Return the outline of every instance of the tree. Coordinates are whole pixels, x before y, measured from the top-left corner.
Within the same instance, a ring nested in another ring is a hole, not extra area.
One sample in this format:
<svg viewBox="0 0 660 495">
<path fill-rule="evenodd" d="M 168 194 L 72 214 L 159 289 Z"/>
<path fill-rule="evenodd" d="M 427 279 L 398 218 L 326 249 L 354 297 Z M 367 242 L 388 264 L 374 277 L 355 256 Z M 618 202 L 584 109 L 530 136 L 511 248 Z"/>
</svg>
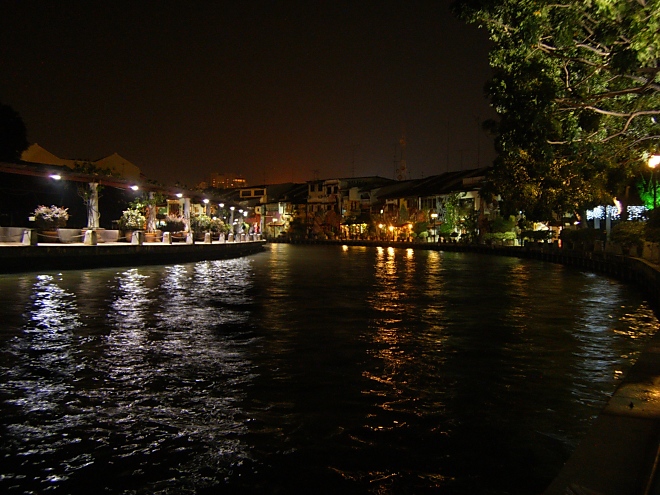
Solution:
<svg viewBox="0 0 660 495">
<path fill-rule="evenodd" d="M 548 218 L 552 212 L 578 211 L 582 208 L 620 196 L 631 177 L 639 172 L 650 155 L 658 153 L 660 146 L 660 87 L 658 58 L 660 53 L 660 0 L 568 0 L 555 2 L 546 0 L 458 0 L 453 7 L 460 17 L 487 30 L 493 43 L 489 59 L 495 75 L 487 86 L 487 92 L 499 117 L 499 122 L 489 122 L 484 125 L 495 133 L 498 153 L 491 184 L 500 193 L 509 212 L 525 210 L 529 218 Z"/>
<path fill-rule="evenodd" d="M 19 160 L 23 151 L 25 151 L 28 147 L 26 128 L 19 114 L 9 106 L 5 105 L 0 102 L 0 161 L 7 161 L 14 162 Z"/>
</svg>

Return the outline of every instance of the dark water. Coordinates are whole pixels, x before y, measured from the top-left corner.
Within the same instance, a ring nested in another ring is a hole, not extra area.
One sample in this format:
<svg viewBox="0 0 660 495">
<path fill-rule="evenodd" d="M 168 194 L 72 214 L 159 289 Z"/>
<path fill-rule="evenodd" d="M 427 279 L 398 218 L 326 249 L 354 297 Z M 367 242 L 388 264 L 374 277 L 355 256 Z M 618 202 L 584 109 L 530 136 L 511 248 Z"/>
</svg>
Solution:
<svg viewBox="0 0 660 495">
<path fill-rule="evenodd" d="M 0 276 L 2 330 L 0 334 L 0 493 L 210 494 L 217 493 L 368 493 L 517 494 L 540 493 L 551 480 L 657 327 L 657 319 L 637 291 L 616 281 L 550 264 L 507 258 L 407 250 L 271 245 L 265 253 L 247 258 L 171 266 Z"/>
</svg>

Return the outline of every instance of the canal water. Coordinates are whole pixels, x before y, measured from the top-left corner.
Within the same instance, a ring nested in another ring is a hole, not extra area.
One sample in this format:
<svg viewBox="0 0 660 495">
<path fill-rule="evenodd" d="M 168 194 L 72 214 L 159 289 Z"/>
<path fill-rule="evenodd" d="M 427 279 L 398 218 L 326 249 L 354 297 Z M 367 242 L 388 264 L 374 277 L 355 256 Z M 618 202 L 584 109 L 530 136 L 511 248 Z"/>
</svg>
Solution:
<svg viewBox="0 0 660 495">
<path fill-rule="evenodd" d="M 658 326 L 654 314 L 637 290 L 611 279 L 557 265 L 505 257 L 399 249 L 274 244 L 261 253 L 246 258 L 166 266 L 0 275 L 0 493 L 180 494 L 353 493 L 531 494 L 543 492 Z"/>
</svg>

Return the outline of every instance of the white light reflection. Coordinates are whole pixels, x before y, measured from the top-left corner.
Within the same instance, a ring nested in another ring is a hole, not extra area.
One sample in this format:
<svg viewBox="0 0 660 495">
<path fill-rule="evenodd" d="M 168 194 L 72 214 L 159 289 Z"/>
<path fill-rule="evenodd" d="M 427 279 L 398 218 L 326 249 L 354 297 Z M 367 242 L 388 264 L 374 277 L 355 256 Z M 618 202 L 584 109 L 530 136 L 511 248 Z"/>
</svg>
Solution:
<svg viewBox="0 0 660 495">
<path fill-rule="evenodd" d="M 572 393 L 582 402 L 589 405 L 601 406 L 602 398 L 593 396 L 584 384 L 602 383 L 605 387 L 613 378 L 619 378 L 624 375 L 621 369 L 621 359 L 625 359 L 627 365 L 632 365 L 638 357 L 640 351 L 627 351 L 616 353 L 615 349 L 632 349 L 634 340 L 641 337 L 647 338 L 655 332 L 656 319 L 652 310 L 645 305 L 632 312 L 625 312 L 621 317 L 616 315 L 626 308 L 620 306 L 621 291 L 626 289 L 619 284 L 612 284 L 608 280 L 588 274 L 583 297 L 582 312 L 573 334 L 578 343 L 574 355 L 576 359 L 574 381 Z M 626 340 L 632 341 L 627 345 Z"/>
<path fill-rule="evenodd" d="M 55 277 L 48 275 L 40 275 L 33 287 L 32 304 L 28 311 L 29 319 L 24 329 L 25 339 L 21 339 L 18 345 L 24 349 L 28 370 L 38 370 L 37 376 L 32 376 L 31 371 L 27 372 L 27 379 L 23 385 L 26 395 L 23 406 L 27 408 L 26 412 L 41 410 L 49 410 L 55 408 L 60 396 L 69 388 L 63 378 L 72 376 L 75 371 L 75 363 L 72 355 L 73 331 L 81 325 L 77 308 L 75 295 L 64 290 L 57 283 Z"/>
<path fill-rule="evenodd" d="M 80 367 L 77 356 L 79 340 L 76 333 L 81 324 L 75 295 L 61 287 L 59 278 L 49 275 L 39 275 L 32 287 L 21 335 L 17 335 L 10 346 L 3 348 L 4 362 L 12 362 L 10 367 L 0 366 L 0 394 L 6 407 L 2 407 L 4 424 L 3 445 L 16 456 L 22 458 L 23 469 L 32 469 L 31 477 L 36 484 L 66 480 L 72 470 L 82 462 L 85 454 L 77 455 L 78 459 L 68 459 L 68 466 L 58 463 L 50 463 L 55 449 L 61 449 L 80 441 L 74 433 L 68 437 L 60 434 L 66 428 L 72 433 L 78 420 L 73 382 Z M 15 464 L 6 458 L 0 478 L 8 479 L 20 477 L 9 468 Z"/>
<path fill-rule="evenodd" d="M 151 469 L 151 453 L 157 458 L 167 455 L 176 446 L 177 454 L 189 459 L 178 468 L 192 477 L 203 470 L 215 470 L 226 462 L 240 462 L 248 456 L 248 449 L 241 437 L 247 430 L 245 414 L 241 407 L 248 383 L 252 380 L 251 364 L 244 354 L 251 342 L 242 323 L 249 319 L 246 291 L 249 286 L 249 262 L 241 258 L 233 260 L 212 261 L 128 271 L 120 275 L 117 297 L 113 305 L 115 311 L 113 336 L 109 339 L 107 357 L 109 379 L 105 393 L 106 412 L 113 423 L 121 425 L 126 441 L 116 455 L 132 456 L 145 450 L 138 467 L 146 471 Z"/>
</svg>

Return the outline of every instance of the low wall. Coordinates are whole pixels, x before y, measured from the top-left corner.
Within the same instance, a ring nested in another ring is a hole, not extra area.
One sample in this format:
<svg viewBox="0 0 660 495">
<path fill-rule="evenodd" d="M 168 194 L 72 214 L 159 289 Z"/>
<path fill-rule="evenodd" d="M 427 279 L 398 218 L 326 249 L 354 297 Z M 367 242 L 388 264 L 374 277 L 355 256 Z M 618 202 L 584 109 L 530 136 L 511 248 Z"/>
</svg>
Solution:
<svg viewBox="0 0 660 495">
<path fill-rule="evenodd" d="M 7 246 L 0 249 L 0 273 L 27 272 L 33 271 L 75 269 L 168 264 L 240 257 L 262 251 L 266 241 L 250 241 L 246 242 L 205 244 L 179 244 L 165 245 L 161 243 L 146 243 L 142 245 L 121 244 L 88 246 L 76 244 L 29 246 L 23 245 Z"/>
<path fill-rule="evenodd" d="M 22 239 L 24 228 L 20 227 L 0 227 L 0 242 L 6 243 L 10 243 L 14 242 L 16 243 L 20 243 Z"/>
</svg>

